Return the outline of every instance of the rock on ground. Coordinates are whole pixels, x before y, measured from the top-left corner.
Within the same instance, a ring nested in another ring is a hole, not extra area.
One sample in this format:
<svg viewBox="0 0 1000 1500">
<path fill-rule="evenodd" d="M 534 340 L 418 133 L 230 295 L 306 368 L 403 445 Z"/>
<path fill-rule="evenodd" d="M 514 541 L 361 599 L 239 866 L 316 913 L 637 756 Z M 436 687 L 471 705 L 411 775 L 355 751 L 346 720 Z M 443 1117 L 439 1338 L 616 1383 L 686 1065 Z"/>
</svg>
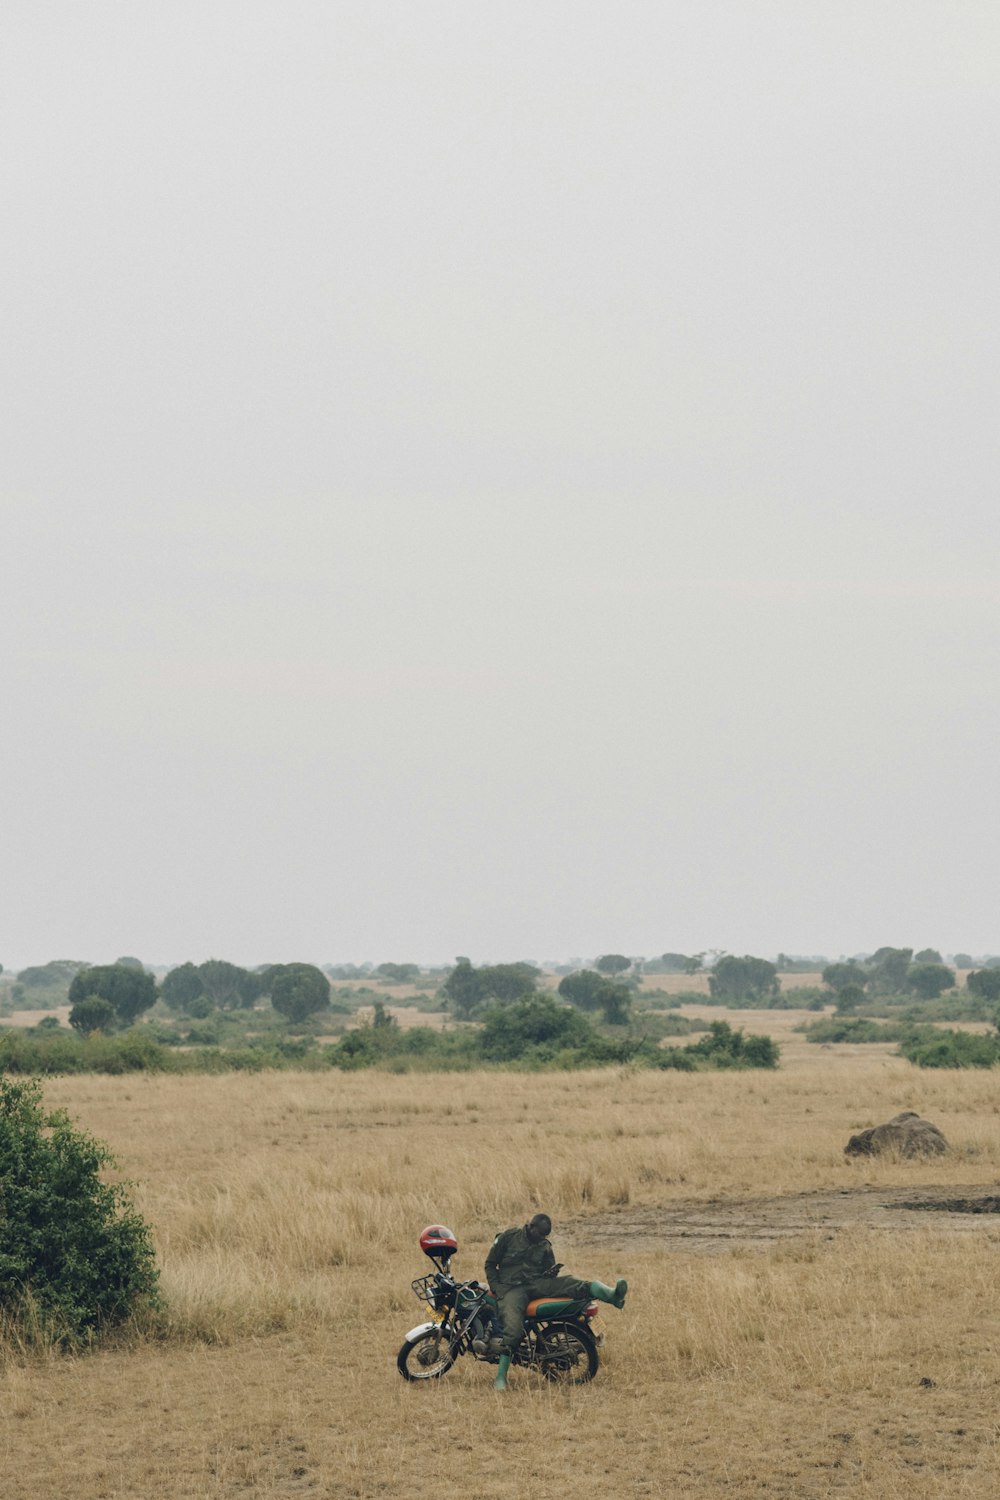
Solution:
<svg viewBox="0 0 1000 1500">
<path fill-rule="evenodd" d="M 906 1158 L 944 1154 L 950 1148 L 943 1134 L 933 1123 L 923 1119 L 914 1111 L 903 1111 L 888 1122 L 865 1130 L 851 1137 L 844 1149 L 847 1155 L 876 1155 L 894 1152 Z"/>
</svg>

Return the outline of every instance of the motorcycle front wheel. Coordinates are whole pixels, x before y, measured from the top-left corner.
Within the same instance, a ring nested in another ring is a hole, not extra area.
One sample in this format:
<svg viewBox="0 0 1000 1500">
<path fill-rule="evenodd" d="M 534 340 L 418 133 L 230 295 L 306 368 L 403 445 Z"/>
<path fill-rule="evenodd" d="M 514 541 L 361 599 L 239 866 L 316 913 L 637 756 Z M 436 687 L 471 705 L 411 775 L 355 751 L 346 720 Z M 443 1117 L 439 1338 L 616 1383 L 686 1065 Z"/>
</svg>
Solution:
<svg viewBox="0 0 1000 1500">
<path fill-rule="evenodd" d="M 425 1331 L 411 1340 L 407 1340 L 400 1349 L 397 1359 L 397 1368 L 404 1379 L 411 1381 L 435 1379 L 444 1375 L 454 1363 L 450 1337 L 443 1329 L 436 1328 Z"/>
<path fill-rule="evenodd" d="M 591 1380 L 597 1372 L 599 1361 L 598 1349 L 590 1333 L 578 1325 L 551 1323 L 537 1329 L 535 1337 L 534 1363 L 545 1379 L 553 1383 L 568 1385 L 582 1384 Z"/>
</svg>

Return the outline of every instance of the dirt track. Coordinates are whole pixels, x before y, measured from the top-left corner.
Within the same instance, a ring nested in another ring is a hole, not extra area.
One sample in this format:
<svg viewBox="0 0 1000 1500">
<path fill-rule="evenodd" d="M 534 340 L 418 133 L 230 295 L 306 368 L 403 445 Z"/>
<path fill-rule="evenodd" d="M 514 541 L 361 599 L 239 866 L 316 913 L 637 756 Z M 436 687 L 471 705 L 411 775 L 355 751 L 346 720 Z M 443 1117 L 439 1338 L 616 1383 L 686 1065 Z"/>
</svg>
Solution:
<svg viewBox="0 0 1000 1500">
<path fill-rule="evenodd" d="M 656 1208 L 624 1208 L 599 1219 L 566 1227 L 577 1243 L 649 1250 L 658 1249 L 709 1254 L 740 1248 L 765 1249 L 802 1235 L 818 1235 L 831 1240 L 838 1232 L 857 1227 L 903 1231 L 932 1228 L 937 1231 L 1000 1235 L 1000 1197 L 981 1186 L 950 1185 L 932 1187 L 862 1188 L 792 1194 L 780 1197 L 705 1201 L 687 1200 Z"/>
</svg>

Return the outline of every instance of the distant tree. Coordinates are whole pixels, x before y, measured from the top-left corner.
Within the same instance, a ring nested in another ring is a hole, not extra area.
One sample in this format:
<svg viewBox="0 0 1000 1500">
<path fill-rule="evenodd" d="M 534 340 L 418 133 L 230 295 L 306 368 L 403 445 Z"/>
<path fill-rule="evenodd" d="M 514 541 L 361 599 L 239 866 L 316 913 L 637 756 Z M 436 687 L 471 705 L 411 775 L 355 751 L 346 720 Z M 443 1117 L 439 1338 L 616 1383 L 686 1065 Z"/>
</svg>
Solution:
<svg viewBox="0 0 1000 1500">
<path fill-rule="evenodd" d="M 385 962 L 378 965 L 374 971 L 377 976 L 391 983 L 399 984 L 412 982 L 420 977 L 420 968 L 416 963 L 408 962 L 403 963 Z"/>
<path fill-rule="evenodd" d="M 957 953 L 953 955 L 953 963 L 956 968 L 964 970 L 971 970 L 974 966 L 974 961 L 972 955 L 967 953 Z"/>
<path fill-rule="evenodd" d="M 292 963 L 272 966 L 270 991 L 272 1007 L 293 1023 L 302 1022 L 309 1016 L 328 1007 L 330 1003 L 330 985 L 325 975 L 316 966 L 305 963 Z"/>
<path fill-rule="evenodd" d="M 211 958 L 198 966 L 198 972 L 204 991 L 215 1007 L 222 1009 L 240 1008 L 243 1003 L 243 995 L 239 983 L 248 975 L 245 969 L 228 961 Z"/>
<path fill-rule="evenodd" d="M 688 956 L 680 953 L 667 952 L 661 955 L 660 961 L 665 971 L 669 973 L 681 973 L 686 972 L 686 966 L 689 961 Z"/>
<path fill-rule="evenodd" d="M 484 966 L 479 971 L 483 981 L 487 998 L 505 1002 L 521 998 L 535 991 L 540 971 L 536 966 L 525 961 Z"/>
<path fill-rule="evenodd" d="M 453 1011 L 459 1018 L 468 1019 L 485 998 L 485 990 L 479 971 L 471 963 L 469 957 L 459 956 L 454 967 L 442 987 Z"/>
<path fill-rule="evenodd" d="M 373 1008 L 374 1012 L 372 1024 L 375 1029 L 382 1030 L 395 1027 L 398 1029 L 398 1023 L 393 1015 L 387 1011 L 382 1001 L 376 1000 Z"/>
<path fill-rule="evenodd" d="M 830 963 L 824 967 L 821 974 L 822 981 L 837 993 L 847 987 L 857 987 L 863 990 L 868 978 L 866 971 L 857 963 L 853 960 Z"/>
<path fill-rule="evenodd" d="M 594 969 L 583 969 L 563 978 L 558 987 L 558 994 L 583 1011 L 596 1011 L 600 1009 L 600 995 L 603 988 L 609 981 Z"/>
<path fill-rule="evenodd" d="M 900 994 L 906 992 L 906 983 L 913 952 L 912 948 L 900 948 L 882 947 L 875 952 L 868 962 L 869 986 L 872 991 L 881 994 Z"/>
<path fill-rule="evenodd" d="M 116 959 L 116 965 L 140 970 L 144 970 L 145 966 L 141 960 L 132 956 L 125 956 Z"/>
<path fill-rule="evenodd" d="M 484 966 L 476 969 L 467 957 L 459 957 L 442 988 L 456 1016 L 466 1019 L 480 1006 L 492 1000 L 504 1003 L 512 1001 L 534 992 L 539 971 L 535 966 L 525 962 Z"/>
<path fill-rule="evenodd" d="M 47 988 L 63 985 L 68 987 L 76 973 L 87 966 L 82 961 L 54 960 L 41 965 L 27 967 L 18 972 L 16 976 L 18 983 L 26 988 Z"/>
<path fill-rule="evenodd" d="M 937 999 L 944 990 L 952 988 L 955 982 L 955 974 L 952 969 L 940 963 L 926 961 L 912 964 L 908 971 L 906 981 L 907 987 L 923 999 Z"/>
<path fill-rule="evenodd" d="M 609 979 L 600 995 L 600 1004 L 603 1020 L 610 1025 L 628 1025 L 631 1015 L 631 992 L 626 986 Z"/>
<path fill-rule="evenodd" d="M 108 1001 L 95 995 L 81 1000 L 72 1006 L 69 1015 L 69 1025 L 85 1038 L 97 1032 L 110 1033 L 115 1029 L 117 1018 L 115 1007 Z"/>
<path fill-rule="evenodd" d="M 940 965 L 944 963 L 942 956 L 938 951 L 932 948 L 926 948 L 914 954 L 913 962 L 916 964 L 926 963 Z"/>
<path fill-rule="evenodd" d="M 984 969 L 967 974 L 966 987 L 968 991 L 986 1000 L 993 1002 L 1000 1001 L 1000 969 Z"/>
<path fill-rule="evenodd" d="M 75 1006 L 84 1000 L 97 997 L 111 1003 L 120 1025 L 129 1026 L 156 1002 L 157 995 L 156 982 L 152 975 L 126 966 L 107 965 L 88 967 L 80 970 L 74 977 L 70 986 L 68 998 L 71 1006 Z"/>
<path fill-rule="evenodd" d="M 161 984 L 161 997 L 166 1005 L 172 1010 L 184 1012 L 205 993 L 201 975 L 197 966 L 190 962 L 186 962 L 168 971 Z"/>
<path fill-rule="evenodd" d="M 627 1024 L 630 1016 L 631 992 L 625 984 L 592 970 L 581 970 L 562 979 L 558 987 L 558 993 L 578 1009 L 590 1012 L 600 1011 L 608 1024 Z"/>
<path fill-rule="evenodd" d="M 780 992 L 780 984 L 775 964 L 767 960 L 746 955 L 741 958 L 731 955 L 724 955 L 717 961 L 709 980 L 710 992 L 713 998 L 745 1003 L 754 999 L 763 1000 Z"/>
<path fill-rule="evenodd" d="M 623 954 L 609 953 L 597 958 L 595 965 L 598 971 L 607 976 L 612 976 L 623 973 L 631 967 L 631 960 Z"/>
<path fill-rule="evenodd" d="M 706 956 L 705 952 L 689 955 L 684 964 L 684 973 L 691 976 L 701 972 L 704 962 Z"/>
<path fill-rule="evenodd" d="M 865 992 L 861 984 L 851 983 L 843 984 L 836 992 L 835 1009 L 838 1015 L 850 1015 L 855 1013 L 859 1005 L 865 997 Z"/>
</svg>

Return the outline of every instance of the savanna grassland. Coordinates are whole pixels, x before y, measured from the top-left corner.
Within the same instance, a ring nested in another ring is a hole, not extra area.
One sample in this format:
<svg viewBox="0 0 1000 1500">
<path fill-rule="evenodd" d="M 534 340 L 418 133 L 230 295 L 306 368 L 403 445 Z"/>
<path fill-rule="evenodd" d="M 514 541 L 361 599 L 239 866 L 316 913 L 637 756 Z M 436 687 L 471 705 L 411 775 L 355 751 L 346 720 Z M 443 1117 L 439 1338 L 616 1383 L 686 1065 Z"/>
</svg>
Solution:
<svg viewBox="0 0 1000 1500">
<path fill-rule="evenodd" d="M 997 1285 L 1000 1220 L 967 1216 L 960 1233 L 940 1214 L 909 1215 L 905 1227 L 885 1230 L 848 1211 L 861 1189 L 960 1187 L 990 1194 L 1000 1178 L 1000 1098 L 993 1072 L 920 1072 L 881 1046 L 818 1049 L 794 1038 L 795 1012 L 772 1012 L 765 1023 L 786 1045 L 778 1073 L 665 1073 L 617 1068 L 575 1074 L 283 1074 L 58 1078 L 45 1083 L 45 1098 L 112 1146 L 157 1237 L 167 1309 L 158 1323 L 96 1353 L 72 1357 L 2 1349 L 0 1455 L 4 1500 L 116 1500 L 256 1496 L 376 1497 L 426 1493 L 447 1497 L 722 1496 L 994 1497 L 1000 1465 Z M 540 1207 L 552 1213 L 556 1253 L 574 1273 L 632 1283 L 625 1312 L 602 1308 L 603 1362 L 594 1384 L 563 1392 L 515 1371 L 505 1398 L 492 1392 L 492 1369 L 465 1359 L 440 1382 L 410 1387 L 394 1370 L 402 1335 L 423 1317 L 408 1284 L 427 1269 L 415 1240 L 425 1222 L 442 1219 L 459 1234 L 458 1272 L 478 1275 L 492 1232 Z M 655 1231 L 695 1204 L 822 1191 L 844 1195 L 845 1214 L 771 1242 L 734 1239 L 708 1255 Z M 954 1152 L 928 1163 L 845 1159 L 847 1135 L 912 1107 L 942 1127 Z M 763 1016 L 741 1012 L 738 1023 L 764 1030 Z"/>
</svg>

